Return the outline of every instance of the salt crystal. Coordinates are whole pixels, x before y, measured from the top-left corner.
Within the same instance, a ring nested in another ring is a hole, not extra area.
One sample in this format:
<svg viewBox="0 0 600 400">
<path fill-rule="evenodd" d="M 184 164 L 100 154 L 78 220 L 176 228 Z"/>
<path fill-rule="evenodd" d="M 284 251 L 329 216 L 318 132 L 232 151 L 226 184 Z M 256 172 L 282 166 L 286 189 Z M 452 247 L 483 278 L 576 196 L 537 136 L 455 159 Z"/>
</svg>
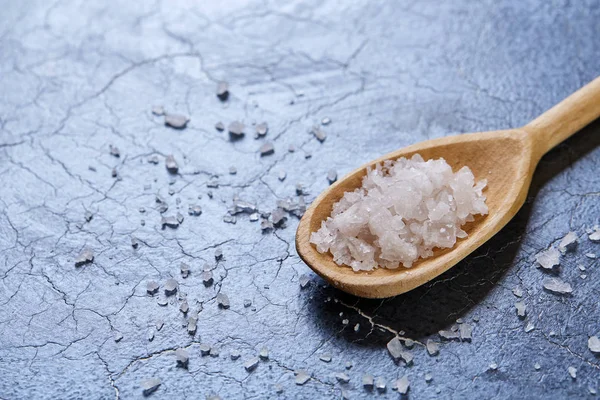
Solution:
<svg viewBox="0 0 600 400">
<path fill-rule="evenodd" d="M 261 158 L 263 156 L 269 155 L 274 153 L 274 145 L 270 142 L 266 142 L 261 146 L 259 150 Z"/>
<path fill-rule="evenodd" d="M 489 369 L 494 371 L 497 370 L 498 366 L 497 363 L 494 362 L 489 365 Z"/>
<path fill-rule="evenodd" d="M 321 361 L 329 363 L 332 360 L 331 355 L 327 354 L 323 354 L 319 356 L 319 358 Z"/>
<path fill-rule="evenodd" d="M 303 385 L 310 380 L 311 376 L 304 370 L 296 370 L 295 372 L 294 370 L 295 378 L 295 383 L 298 385 Z"/>
<path fill-rule="evenodd" d="M 286 172 L 282 170 L 281 170 L 278 175 L 278 179 L 281 181 L 285 180 L 286 176 Z"/>
<path fill-rule="evenodd" d="M 321 130 L 318 126 L 315 126 L 311 131 L 311 132 L 319 142 L 324 142 L 327 136 L 325 132 Z"/>
<path fill-rule="evenodd" d="M 524 318 L 526 315 L 526 305 L 522 302 L 518 302 L 514 304 L 519 318 Z"/>
<path fill-rule="evenodd" d="M 568 372 L 572 379 L 576 379 L 577 377 L 577 369 L 575 367 L 571 366 L 568 367 Z"/>
<path fill-rule="evenodd" d="M 189 354 L 187 350 L 183 348 L 179 348 L 175 351 L 177 366 L 185 368 L 189 367 L 188 366 L 189 358 Z"/>
<path fill-rule="evenodd" d="M 523 291 L 521 287 L 518 286 L 514 288 L 513 291 L 512 291 L 515 296 L 520 298 L 521 297 L 523 296 Z"/>
<path fill-rule="evenodd" d="M 88 248 L 84 248 L 80 253 L 76 259 L 75 261 L 75 265 L 76 267 L 80 267 L 86 264 L 91 263 L 93 262 L 94 258 L 94 254 L 92 250 Z"/>
<path fill-rule="evenodd" d="M 159 286 L 157 282 L 153 281 L 148 281 L 147 284 L 147 293 L 151 295 L 152 295 L 158 292 L 159 288 Z"/>
<path fill-rule="evenodd" d="M 428 384 L 429 383 L 433 380 L 433 376 L 429 373 L 428 372 L 425 376 L 425 380 Z"/>
<path fill-rule="evenodd" d="M 234 121 L 228 126 L 228 130 L 230 135 L 231 140 L 236 140 L 241 138 L 244 136 L 244 132 L 245 128 L 244 124 L 238 121 Z"/>
<path fill-rule="evenodd" d="M 307 287 L 310 281 L 310 277 L 306 274 L 302 274 L 299 279 L 300 287 L 303 289 Z"/>
<path fill-rule="evenodd" d="M 153 114 L 157 116 L 161 116 L 165 114 L 165 111 L 163 106 L 159 105 L 154 105 L 151 110 Z"/>
<path fill-rule="evenodd" d="M 189 117 L 179 114 L 166 114 L 165 117 L 165 125 L 166 125 L 175 129 L 184 129 L 189 121 L 190 121 Z"/>
<path fill-rule="evenodd" d="M 156 391 L 161 384 L 161 380 L 157 378 L 149 378 L 151 379 L 146 379 L 142 381 L 141 381 L 140 385 L 142 388 L 144 396 L 147 396 Z"/>
<path fill-rule="evenodd" d="M 223 123 L 219 121 L 215 124 L 215 128 L 217 131 L 222 132 L 225 128 Z"/>
<path fill-rule="evenodd" d="M 341 372 L 335 374 L 336 379 L 341 383 L 348 383 L 350 380 L 349 376 L 345 373 Z"/>
<path fill-rule="evenodd" d="M 548 278 L 544 280 L 543 284 L 543 288 L 555 294 L 570 294 L 573 290 L 570 284 L 565 282 L 558 278 Z"/>
<path fill-rule="evenodd" d="M 268 360 L 269 358 L 269 350 L 265 347 L 264 347 L 260 350 L 259 357 L 264 360 Z"/>
<path fill-rule="evenodd" d="M 348 265 L 356 271 L 373 269 L 377 267 L 397 268 L 401 265 L 409 269 L 418 258 L 432 257 L 434 248 L 452 248 L 458 239 L 468 236 L 460 227 L 478 214 L 485 215 L 488 211 L 482 191 L 486 185 L 485 181 L 476 182 L 470 169 L 466 166 L 454 173 L 448 163 L 442 159 L 424 161 L 418 154 L 409 159 L 404 158 L 368 169 L 361 188 L 346 193 L 333 207 L 331 216 L 321 223 L 321 228 L 312 234 L 310 240 L 321 253 L 331 252 L 337 265 Z"/>
<path fill-rule="evenodd" d="M 229 95 L 229 90 L 228 92 L 229 87 L 228 83 L 224 81 L 220 81 L 217 85 L 216 94 L 218 98 L 222 101 L 226 101 L 227 100 Z"/>
<path fill-rule="evenodd" d="M 178 284 L 176 280 L 172 278 L 170 278 L 165 282 L 164 289 L 165 293 L 167 296 L 175 294 L 177 291 Z"/>
<path fill-rule="evenodd" d="M 560 252 L 564 254 L 565 252 L 573 250 L 576 247 L 578 239 L 577 235 L 574 232 L 570 231 L 564 237 L 559 244 L 559 248 Z"/>
<path fill-rule="evenodd" d="M 600 339 L 596 336 L 590 336 L 588 340 L 588 347 L 591 352 L 595 354 L 600 354 Z"/>
<path fill-rule="evenodd" d="M 256 137 L 262 137 L 266 135 L 268 131 L 268 126 L 266 122 L 262 122 L 264 123 L 257 124 L 255 128 L 256 132 Z"/>
<path fill-rule="evenodd" d="M 235 349 L 232 349 L 230 352 L 230 357 L 232 360 L 236 360 L 240 357 L 240 353 L 239 350 Z"/>
<path fill-rule="evenodd" d="M 244 367 L 246 370 L 246 371 L 250 372 L 252 371 L 258 366 L 259 360 L 257 357 L 254 357 L 244 363 Z"/>
<path fill-rule="evenodd" d="M 327 174 L 327 179 L 331 185 L 333 183 L 336 181 L 337 181 L 337 172 L 333 169 L 331 170 L 329 170 Z"/>
<path fill-rule="evenodd" d="M 121 332 L 117 331 L 115 331 L 114 336 L 114 341 L 118 343 L 119 342 L 123 339 L 123 334 Z"/>
<path fill-rule="evenodd" d="M 595 253 L 593 253 L 589 252 L 591 253 L 587 253 L 584 255 L 588 258 L 592 259 L 596 259 L 596 257 L 597 257 Z"/>
<path fill-rule="evenodd" d="M 436 342 L 430 339 L 428 339 L 426 343 L 426 345 L 427 351 L 430 356 L 434 356 L 438 354 L 439 354 L 439 344 Z"/>
<path fill-rule="evenodd" d="M 385 378 L 379 377 L 375 380 L 375 385 L 376 389 L 380 392 L 384 392 L 386 389 L 386 383 L 384 379 Z"/>
<path fill-rule="evenodd" d="M 165 164 L 166 168 L 170 173 L 175 174 L 178 172 L 178 165 L 173 155 L 168 155 L 165 160 Z"/>
<path fill-rule="evenodd" d="M 472 339 L 472 327 L 468 324 L 465 323 L 460 325 L 460 329 L 459 329 L 461 340 L 470 342 Z"/>
<path fill-rule="evenodd" d="M 559 265 L 560 263 L 559 258 L 561 253 L 556 249 L 552 247 L 550 249 L 541 252 L 536 255 L 536 260 L 540 265 L 544 269 L 550 270 Z"/>
<path fill-rule="evenodd" d="M 588 237 L 589 239 L 590 240 L 594 242 L 600 242 L 600 227 L 596 226 L 595 228 L 594 226 L 594 231 L 591 233 L 590 233 Z"/>
<path fill-rule="evenodd" d="M 364 374 L 362 378 L 362 386 L 370 390 L 373 387 L 374 383 L 374 378 L 372 375 L 368 374 Z"/>
<path fill-rule="evenodd" d="M 535 329 L 535 326 L 532 324 L 534 323 L 528 322 L 524 330 L 525 330 L 526 333 L 528 333 Z"/>
<path fill-rule="evenodd" d="M 218 305 L 220 308 L 227 309 L 230 307 L 230 303 L 229 299 L 227 295 L 223 293 L 219 293 L 216 298 Z"/>
<path fill-rule="evenodd" d="M 410 383 L 407 376 L 406 375 L 396 381 L 396 387 L 398 391 L 401 395 L 405 395 L 408 391 L 410 386 Z"/>
<path fill-rule="evenodd" d="M 322 125 L 325 126 L 331 123 L 331 119 L 327 117 L 324 117 L 321 122 Z"/>
<path fill-rule="evenodd" d="M 540 370 L 541 369 L 541 365 L 539 363 L 535 363 L 534 365 L 534 369 L 536 370 Z"/>
</svg>

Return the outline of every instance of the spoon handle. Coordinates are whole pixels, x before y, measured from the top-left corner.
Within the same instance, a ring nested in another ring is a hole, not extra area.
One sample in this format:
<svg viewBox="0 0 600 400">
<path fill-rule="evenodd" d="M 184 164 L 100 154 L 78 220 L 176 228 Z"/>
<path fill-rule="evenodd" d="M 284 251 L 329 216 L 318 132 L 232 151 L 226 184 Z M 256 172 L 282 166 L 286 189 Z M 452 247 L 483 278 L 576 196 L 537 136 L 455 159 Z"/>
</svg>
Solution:
<svg viewBox="0 0 600 400">
<path fill-rule="evenodd" d="M 539 158 L 557 145 L 599 117 L 600 117 L 600 77 L 598 77 L 578 90 L 562 101 L 526 125 L 523 129 L 533 136 Z"/>
</svg>

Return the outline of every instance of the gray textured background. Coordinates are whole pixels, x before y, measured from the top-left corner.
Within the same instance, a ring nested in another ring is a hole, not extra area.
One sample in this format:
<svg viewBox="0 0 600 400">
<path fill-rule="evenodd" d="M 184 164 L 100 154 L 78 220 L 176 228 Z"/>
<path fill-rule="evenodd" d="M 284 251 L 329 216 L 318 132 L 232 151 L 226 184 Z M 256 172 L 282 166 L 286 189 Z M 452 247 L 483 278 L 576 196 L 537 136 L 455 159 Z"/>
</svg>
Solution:
<svg viewBox="0 0 600 400">
<path fill-rule="evenodd" d="M 411 381 L 410 398 L 587 398 L 590 388 L 600 389 L 600 362 L 587 348 L 588 336 L 599 333 L 598 262 L 582 256 L 589 251 L 600 253 L 600 246 L 589 241 L 584 229 L 599 222 L 600 123 L 593 124 L 547 155 L 539 165 L 527 203 L 511 223 L 479 251 L 435 281 L 408 294 L 383 301 L 362 301 L 326 286 L 314 276 L 309 287 L 301 291 L 298 277 L 310 271 L 296 255 L 293 243 L 297 218 L 290 216 L 286 228 L 262 235 L 258 223 L 243 215 L 234 226 L 221 221 L 234 195 L 259 204 L 261 211 L 272 211 L 278 199 L 294 196 L 296 182 L 307 187 L 309 201 L 327 186 L 326 172 L 334 167 L 340 175 L 373 158 L 417 141 L 457 133 L 519 127 L 600 73 L 600 9 L 598 1 L 403 1 L 127 2 L 79 1 L 25 2 L 9 0 L 2 3 L 0 26 L 0 399 L 142 398 L 140 380 L 153 376 L 163 380 L 155 398 L 201 398 L 212 392 L 228 399 L 299 398 L 338 398 L 345 387 L 350 398 L 398 398 L 390 384 L 405 373 Z M 413 367 L 393 364 L 384 345 L 398 331 L 422 343 L 460 318 L 473 325 L 473 343 L 443 342 L 439 356 L 432 357 L 417 343 Z M 559 275 L 575 287 L 572 297 L 559 297 L 541 290 L 544 273 L 535 267 L 534 256 L 571 230 L 579 234 L 578 251 L 563 257 Z M 166 308 L 146 294 L 146 282 L 175 276 L 194 310 L 202 303 L 197 335 L 189 336 L 175 298 Z M 192 116 L 187 129 L 176 132 L 149 111 L 156 104 Z M 166 197 L 171 215 L 179 208 L 186 217 L 180 228 L 161 230 L 154 195 Z M 245 139 L 232 143 L 213 124 L 241 119 L 249 126 Z M 360 386 L 363 372 L 386 378 L 389 387 L 385 394 L 369 393 Z M 249 375 L 242 365 L 265 345 L 272 356 Z M 524 321 L 516 317 L 512 288 L 522 287 L 529 314 Z M 75 269 L 74 260 L 85 245 L 95 250 L 95 263 Z M 324 117 L 332 118 L 323 144 L 307 132 Z M 176 367 L 173 349 L 184 346 L 190 350 L 189 370 Z M 222 78 L 231 83 L 229 102 L 223 104 L 215 96 L 216 82 Z M 206 289 L 199 274 L 206 263 L 215 265 L 215 284 Z M 172 153 L 180 163 L 180 175 L 168 175 L 162 157 Z M 315 377 L 304 386 L 294 385 L 293 369 L 304 368 Z M 265 139 L 255 141 L 251 123 L 266 121 L 271 129 Z M 200 342 L 221 348 L 220 358 L 200 357 Z M 333 376 L 351 360 L 350 384 L 340 385 Z M 256 151 L 266 139 L 275 142 L 275 154 L 261 158 Z M 232 304 L 229 310 L 219 309 L 214 298 L 219 291 L 228 294 Z M 198 202 L 205 212 L 199 217 L 187 216 L 187 205 Z M 149 343 L 147 333 L 159 318 L 166 323 Z M 210 200 L 206 183 L 216 174 L 220 183 Z M 180 261 L 191 265 L 192 275 L 184 280 L 179 273 Z M 232 362 L 229 350 L 240 349 L 243 358 Z M 132 235 L 144 242 L 135 251 L 129 243 Z M 120 147 L 121 158 L 109 155 L 110 144 Z M 159 166 L 146 162 L 152 153 L 161 156 Z M 576 381 L 567 374 L 568 365 L 579 369 Z M 323 352 L 333 355 L 332 363 L 318 361 Z M 578 263 L 587 266 L 587 279 L 581 279 Z M 224 260 L 215 264 L 214 251 L 223 250 Z M 280 169 L 288 173 L 284 183 L 277 179 Z M 242 306 L 245 298 L 252 299 L 254 309 Z M 276 395 L 274 384 L 281 383 L 285 392 Z M 524 333 L 526 323 L 533 322 L 535 330 Z M 119 180 L 110 177 L 113 166 L 118 170 Z M 229 166 L 236 166 L 238 175 L 228 175 Z M 430 385 L 423 378 L 427 372 L 434 376 Z M 498 371 L 487 370 L 491 362 L 498 363 Z M 125 336 L 116 344 L 114 330 Z M 95 215 L 86 223 L 86 209 Z"/>
</svg>

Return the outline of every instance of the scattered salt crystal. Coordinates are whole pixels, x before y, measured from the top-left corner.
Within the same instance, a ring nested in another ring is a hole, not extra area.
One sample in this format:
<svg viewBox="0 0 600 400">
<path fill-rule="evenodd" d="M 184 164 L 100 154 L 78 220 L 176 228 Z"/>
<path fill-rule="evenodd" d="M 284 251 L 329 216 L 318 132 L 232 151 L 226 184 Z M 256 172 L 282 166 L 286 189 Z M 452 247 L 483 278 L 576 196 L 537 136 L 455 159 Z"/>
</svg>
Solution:
<svg viewBox="0 0 600 400">
<path fill-rule="evenodd" d="M 347 361 L 345 364 L 345 368 L 347 369 L 351 369 L 353 366 L 353 362 L 351 361 Z"/>
<path fill-rule="evenodd" d="M 350 380 L 349 376 L 345 373 L 341 372 L 335 374 L 336 379 L 341 383 L 348 383 Z"/>
<path fill-rule="evenodd" d="M 175 294 L 177 292 L 178 284 L 176 280 L 172 278 L 169 278 L 165 283 L 164 287 L 164 291 L 167 296 Z"/>
<path fill-rule="evenodd" d="M 577 369 L 575 367 L 571 366 L 568 367 L 568 372 L 572 379 L 576 379 L 577 377 Z"/>
<path fill-rule="evenodd" d="M 224 81 L 220 81 L 217 85 L 216 94 L 218 98 L 222 101 L 226 101 L 229 95 L 229 85 L 228 83 Z"/>
<path fill-rule="evenodd" d="M 227 295 L 223 293 L 219 293 L 216 298 L 218 305 L 220 308 L 227 309 L 230 307 L 230 303 L 229 299 Z"/>
<path fill-rule="evenodd" d="M 244 365 L 245 370 L 249 372 L 253 371 L 258 365 L 259 361 L 260 360 L 256 357 L 249 359 Z"/>
<path fill-rule="evenodd" d="M 532 324 L 534 323 L 528 322 L 525 328 L 525 332 L 528 333 L 535 329 L 535 326 Z"/>
<path fill-rule="evenodd" d="M 595 226 L 593 232 L 589 234 L 588 239 L 594 242 L 600 242 L 600 227 L 596 226 Z"/>
<path fill-rule="evenodd" d="M 374 379 L 373 375 L 368 374 L 364 374 L 362 378 L 362 384 L 364 388 L 371 389 L 374 385 Z"/>
<path fill-rule="evenodd" d="M 328 171 L 327 175 L 327 179 L 331 185 L 333 183 L 336 181 L 337 181 L 337 172 L 333 169 L 332 169 Z"/>
<path fill-rule="evenodd" d="M 265 347 L 264 347 L 260 350 L 259 357 L 264 360 L 268 360 L 269 358 L 269 350 Z"/>
<path fill-rule="evenodd" d="M 260 147 L 259 151 L 261 156 L 264 156 L 269 155 L 274 153 L 274 145 L 270 142 L 266 142 Z"/>
<path fill-rule="evenodd" d="M 235 349 L 232 349 L 230 352 L 230 357 L 232 360 L 236 360 L 241 356 L 239 350 Z"/>
<path fill-rule="evenodd" d="M 553 278 L 548 278 L 544 280 L 543 284 L 543 288 L 555 294 L 570 294 L 573 290 L 570 284 L 563 281 L 561 279 L 552 277 Z"/>
<path fill-rule="evenodd" d="M 386 389 L 386 383 L 384 379 L 385 378 L 379 377 L 375 379 L 375 385 L 376 389 L 380 392 L 384 392 Z"/>
<path fill-rule="evenodd" d="M 319 358 L 321 361 L 329 363 L 332 360 L 331 355 L 327 354 L 323 354 L 319 356 Z"/>
<path fill-rule="evenodd" d="M 410 383 L 407 376 L 405 374 L 403 377 L 396 381 L 396 386 L 398 393 L 399 393 L 403 395 L 407 394 L 408 391 L 410 386 Z"/>
<path fill-rule="evenodd" d="M 187 350 L 183 348 L 178 348 L 175 353 L 177 365 L 184 368 L 187 368 L 189 360 L 189 354 Z"/>
<path fill-rule="evenodd" d="M 123 339 L 123 334 L 121 332 L 117 331 L 115 331 L 114 336 L 114 341 L 118 343 L 119 342 Z"/>
<path fill-rule="evenodd" d="M 519 318 L 524 318 L 526 315 L 526 305 L 522 302 L 518 302 L 514 304 Z"/>
<path fill-rule="evenodd" d="M 425 381 L 428 383 L 432 381 L 433 380 L 433 376 L 429 373 L 428 372 L 425 376 Z"/>
<path fill-rule="evenodd" d="M 461 340 L 470 342 L 472 339 L 472 329 L 471 325 L 465 323 L 460 325 L 460 330 L 459 328 L 460 336 Z"/>
<path fill-rule="evenodd" d="M 600 339 L 596 336 L 590 336 L 588 340 L 588 347 L 591 352 L 595 354 L 600 354 Z"/>
<path fill-rule="evenodd" d="M 264 123 L 257 124 L 255 128 L 256 132 L 256 138 L 265 136 L 267 134 L 268 130 L 268 126 L 266 122 L 262 122 Z"/>
<path fill-rule="evenodd" d="M 559 248 L 560 252 L 564 254 L 565 252 L 573 250 L 576 247 L 578 239 L 577 235 L 574 232 L 570 231 L 564 237 L 559 244 Z"/>
<path fill-rule="evenodd" d="M 541 252 L 536 255 L 536 260 L 540 265 L 544 269 L 550 270 L 559 265 L 560 263 L 559 258 L 561 253 L 556 249 L 552 247 L 549 249 Z"/>
<path fill-rule="evenodd" d="M 89 263 L 93 262 L 94 258 L 94 254 L 92 250 L 88 248 L 84 248 L 80 253 L 76 259 L 75 262 L 75 266 L 78 267 L 82 266 Z"/>
<path fill-rule="evenodd" d="M 523 296 L 523 291 L 521 287 L 518 286 L 514 288 L 513 291 L 512 291 L 515 296 L 520 298 L 521 297 Z"/>
<path fill-rule="evenodd" d="M 356 271 L 373 269 L 379 266 L 388 268 L 409 267 L 418 259 L 433 256 L 433 248 L 452 248 L 458 239 L 468 236 L 460 227 L 467 222 L 472 221 L 475 214 L 485 215 L 488 211 L 482 191 L 486 185 L 485 180 L 476 183 L 472 171 L 466 166 L 455 173 L 444 159 L 424 161 L 418 154 L 409 159 L 404 158 L 368 169 L 360 188 L 352 192 L 346 192 L 339 202 L 334 204 L 331 216 L 322 222 L 320 230 L 312 233 L 310 240 L 321 253 L 332 252 L 334 261 L 339 265 L 348 265 Z"/>
<path fill-rule="evenodd" d="M 494 371 L 497 370 L 498 366 L 497 363 L 493 362 L 489 365 L 489 369 Z"/>
<path fill-rule="evenodd" d="M 300 287 L 303 289 L 307 287 L 310 281 L 310 277 L 306 274 L 302 274 L 299 279 Z"/>
<path fill-rule="evenodd" d="M 166 114 L 165 117 L 165 125 L 166 125 L 175 129 L 184 129 L 189 121 L 190 121 L 190 118 L 184 115 L 178 114 Z"/>
<path fill-rule="evenodd" d="M 436 342 L 430 339 L 428 339 L 426 343 L 426 345 L 427 351 L 430 356 L 434 356 L 438 354 L 439 354 L 439 344 Z"/>
<path fill-rule="evenodd" d="M 588 258 L 592 259 L 596 259 L 596 257 L 597 257 L 595 253 L 593 253 L 589 252 L 591 253 L 587 253 L 584 255 Z"/>
<path fill-rule="evenodd" d="M 295 378 L 295 383 L 298 385 L 303 385 L 310 380 L 311 376 L 304 370 L 296 370 L 295 372 L 294 370 Z"/>
<path fill-rule="evenodd" d="M 140 385 L 143 391 L 144 396 L 147 396 L 156 391 L 161 384 L 161 380 L 157 378 L 149 378 L 151 379 L 146 379 L 142 381 L 141 381 Z"/>
<path fill-rule="evenodd" d="M 322 125 L 325 126 L 331 123 L 331 119 L 328 117 L 324 117 L 321 122 Z"/>
<path fill-rule="evenodd" d="M 535 370 L 539 370 L 541 369 L 541 365 L 539 363 L 535 363 L 534 366 Z"/>
</svg>

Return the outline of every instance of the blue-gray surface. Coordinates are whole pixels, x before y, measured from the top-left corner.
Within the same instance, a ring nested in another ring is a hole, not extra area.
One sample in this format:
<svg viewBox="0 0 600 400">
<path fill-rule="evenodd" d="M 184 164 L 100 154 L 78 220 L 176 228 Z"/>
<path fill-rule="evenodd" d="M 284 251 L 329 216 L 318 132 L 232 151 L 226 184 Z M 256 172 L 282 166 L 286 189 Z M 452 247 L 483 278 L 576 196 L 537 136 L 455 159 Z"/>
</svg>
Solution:
<svg viewBox="0 0 600 400">
<path fill-rule="evenodd" d="M 163 384 L 150 396 L 158 398 L 202 398 L 213 393 L 225 399 L 300 398 L 340 398 L 397 398 L 392 382 L 407 374 L 412 398 L 584 398 L 600 387 L 600 361 L 587 349 L 588 336 L 599 334 L 599 263 L 583 254 L 600 251 L 584 231 L 600 221 L 600 123 L 593 124 L 547 155 L 540 164 L 527 203 L 514 220 L 488 244 L 440 278 L 408 294 L 384 301 L 360 300 L 334 290 L 312 275 L 309 286 L 301 290 L 299 278 L 310 271 L 298 258 L 293 243 L 297 218 L 288 214 L 287 227 L 265 233 L 243 213 L 234 225 L 222 221 L 235 196 L 258 204 L 261 212 L 273 211 L 279 199 L 296 198 L 296 183 L 304 184 L 308 202 L 327 186 L 327 172 L 333 168 L 341 175 L 370 159 L 414 142 L 455 133 L 519 127 L 599 74 L 600 9 L 598 1 L 394 1 L 123 2 L 86 1 L 3 2 L 0 20 L 0 399 L 142 398 L 141 380 L 156 377 Z M 578 249 L 562 257 L 558 275 L 574 287 L 573 295 L 564 298 L 542 290 L 542 279 L 548 275 L 535 266 L 535 254 L 557 243 L 570 229 L 579 235 Z M 452 326 L 458 317 L 473 327 L 473 342 L 442 342 L 439 356 L 429 356 L 422 344 Z M 384 346 L 395 334 L 415 339 L 413 366 L 395 365 Z M 147 281 L 156 280 L 162 286 L 170 276 L 179 281 L 179 292 L 162 308 L 146 291 Z M 173 130 L 150 111 L 155 104 L 192 117 L 186 130 Z M 162 228 L 157 193 L 168 203 L 167 217 L 180 211 L 186 218 L 178 229 Z M 233 142 L 213 125 L 238 120 L 246 123 L 246 137 Z M 188 334 L 179 304 L 186 294 L 191 313 L 200 309 L 196 335 Z M 387 392 L 366 391 L 360 382 L 365 372 L 387 380 Z M 528 316 L 521 321 L 515 313 L 513 288 L 522 288 Z M 265 346 L 271 355 L 250 373 L 243 366 Z M 308 132 L 325 117 L 332 118 L 322 143 Z M 185 346 L 191 354 L 188 369 L 176 367 L 176 348 Z M 230 82 L 230 98 L 222 103 L 214 93 L 219 79 Z M 94 251 L 94 262 L 75 268 L 75 259 L 86 246 Z M 172 153 L 180 166 L 178 175 L 168 174 L 163 157 Z M 265 138 L 255 139 L 252 124 L 266 121 L 270 129 Z M 294 370 L 304 369 L 313 377 L 304 386 L 294 384 Z M 215 284 L 205 287 L 200 276 L 206 265 L 213 269 Z M 274 143 L 275 154 L 260 157 L 257 149 L 266 141 Z M 200 343 L 220 349 L 219 357 L 201 356 Z M 231 308 L 218 308 L 216 294 L 228 294 Z M 188 216 L 188 205 L 197 203 L 204 210 L 201 216 Z M 190 277 L 181 277 L 180 263 L 190 264 Z M 351 382 L 339 383 L 334 374 L 345 371 Z M 119 159 L 109 152 L 110 144 L 121 149 Z M 231 361 L 230 350 L 239 350 L 242 358 Z M 570 378 L 567 367 L 577 367 L 577 379 Z M 223 260 L 215 261 L 216 249 L 223 249 Z M 218 175 L 219 188 L 206 187 Z M 332 355 L 329 364 L 318 359 L 322 354 Z M 147 161 L 152 155 L 160 157 L 158 166 Z M 140 240 L 137 250 L 131 246 L 131 236 Z"/>
</svg>

